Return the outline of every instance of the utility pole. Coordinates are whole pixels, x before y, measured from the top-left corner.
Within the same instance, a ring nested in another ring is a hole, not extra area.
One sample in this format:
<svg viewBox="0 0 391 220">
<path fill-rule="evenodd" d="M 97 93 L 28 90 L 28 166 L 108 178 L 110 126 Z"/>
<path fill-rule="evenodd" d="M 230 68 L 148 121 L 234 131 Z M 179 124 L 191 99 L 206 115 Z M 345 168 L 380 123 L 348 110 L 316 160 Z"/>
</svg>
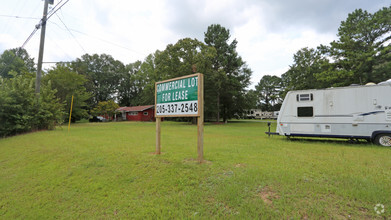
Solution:
<svg viewBox="0 0 391 220">
<path fill-rule="evenodd" d="M 49 1 L 52 5 L 53 4 L 53 0 L 45 0 L 44 4 L 43 19 L 42 17 L 41 28 L 42 28 L 41 31 L 40 44 L 38 60 L 37 69 L 36 80 L 35 89 L 35 93 L 39 95 L 40 91 L 41 77 L 42 65 L 44 48 L 45 36 L 46 28 L 47 14 Z"/>
</svg>

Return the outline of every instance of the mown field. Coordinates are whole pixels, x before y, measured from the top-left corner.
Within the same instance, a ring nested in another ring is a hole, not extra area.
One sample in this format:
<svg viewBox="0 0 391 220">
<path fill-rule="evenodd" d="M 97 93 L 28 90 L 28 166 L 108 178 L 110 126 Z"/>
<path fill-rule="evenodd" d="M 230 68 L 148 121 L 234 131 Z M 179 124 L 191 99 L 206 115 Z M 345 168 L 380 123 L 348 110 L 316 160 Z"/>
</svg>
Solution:
<svg viewBox="0 0 391 220">
<path fill-rule="evenodd" d="M 260 122 L 236 122 L 222 125 L 206 124 L 204 138 L 204 154 L 206 163 L 197 164 L 197 127 L 186 123 L 162 122 L 162 155 L 155 155 L 155 124 L 130 122 L 110 123 L 88 123 L 72 125 L 70 133 L 65 126 L 55 130 L 26 134 L 0 140 L 0 219 L 113 219 L 172 219 L 176 218 L 195 219 L 381 219 L 391 219 L 391 149 L 366 143 L 352 144 L 342 141 L 290 140 L 277 136 L 268 138 L 264 133 L 267 129 L 266 123 Z M 384 211 L 378 206 L 379 215 L 374 210 L 376 204 L 384 204 Z"/>
</svg>

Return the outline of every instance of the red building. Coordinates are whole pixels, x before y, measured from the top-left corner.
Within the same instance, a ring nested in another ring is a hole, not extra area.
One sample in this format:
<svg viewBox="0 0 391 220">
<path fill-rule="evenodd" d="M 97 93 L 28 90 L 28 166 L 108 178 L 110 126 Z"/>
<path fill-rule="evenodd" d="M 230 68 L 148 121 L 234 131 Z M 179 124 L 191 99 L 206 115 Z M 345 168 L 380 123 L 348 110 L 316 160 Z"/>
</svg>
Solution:
<svg viewBox="0 0 391 220">
<path fill-rule="evenodd" d="M 115 110 L 122 113 L 122 120 L 133 121 L 153 121 L 155 120 L 154 113 L 154 105 L 147 105 L 145 106 L 123 107 L 117 108 L 119 109 Z"/>
</svg>

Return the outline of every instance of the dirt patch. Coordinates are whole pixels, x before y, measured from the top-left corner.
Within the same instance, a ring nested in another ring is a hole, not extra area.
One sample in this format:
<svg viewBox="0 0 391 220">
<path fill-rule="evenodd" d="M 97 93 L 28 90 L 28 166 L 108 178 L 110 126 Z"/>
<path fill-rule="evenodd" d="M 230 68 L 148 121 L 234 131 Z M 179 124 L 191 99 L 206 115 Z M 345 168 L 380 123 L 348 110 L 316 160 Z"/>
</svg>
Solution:
<svg viewBox="0 0 391 220">
<path fill-rule="evenodd" d="M 369 210 L 367 208 L 363 207 L 359 207 L 359 210 L 361 213 L 366 215 L 367 214 Z"/>
<path fill-rule="evenodd" d="M 184 159 L 183 162 L 186 163 L 191 163 L 206 164 L 212 164 L 212 163 L 211 161 L 203 160 L 201 163 L 197 160 L 199 159 L 190 158 L 186 158 L 188 159 Z"/>
<path fill-rule="evenodd" d="M 158 154 L 155 152 L 151 152 L 148 154 L 153 155 L 158 155 L 164 154 L 166 153 L 162 152 L 159 154 Z"/>
<path fill-rule="evenodd" d="M 239 163 L 234 165 L 236 166 L 234 167 L 238 168 L 242 167 L 246 167 L 246 164 L 243 164 Z"/>
<path fill-rule="evenodd" d="M 206 199 L 206 203 L 210 204 L 214 204 L 215 202 L 215 198 L 213 197 L 209 197 Z"/>
<path fill-rule="evenodd" d="M 266 186 L 264 187 L 259 187 L 258 190 L 258 196 L 262 199 L 264 203 L 271 206 L 273 204 L 273 200 L 279 199 L 280 197 L 277 193 L 273 191 L 273 190 L 270 186 Z"/>
</svg>

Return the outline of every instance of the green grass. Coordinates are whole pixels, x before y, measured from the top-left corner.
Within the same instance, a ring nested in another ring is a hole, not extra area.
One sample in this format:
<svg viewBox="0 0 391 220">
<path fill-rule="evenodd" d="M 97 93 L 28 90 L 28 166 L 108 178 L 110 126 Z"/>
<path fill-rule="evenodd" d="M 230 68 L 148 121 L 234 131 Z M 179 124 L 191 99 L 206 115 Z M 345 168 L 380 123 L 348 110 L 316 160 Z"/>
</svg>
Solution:
<svg viewBox="0 0 391 220">
<path fill-rule="evenodd" d="M 207 163 L 197 164 L 197 127 L 186 123 L 162 122 L 162 155 L 155 155 L 155 123 L 84 123 L 72 125 L 70 133 L 65 126 L 56 130 L 26 134 L 0 140 L 0 219 L 110 219 L 114 218 L 129 219 L 171 219 L 175 218 L 196 219 L 322 219 L 387 219 L 391 217 L 391 149 L 364 143 L 350 144 L 344 141 L 290 140 L 277 136 L 268 138 L 264 133 L 267 129 L 267 124 L 259 121 L 249 122 L 236 122 L 220 125 L 206 124 L 204 138 L 204 155 Z M 385 206 L 385 212 L 379 215 L 373 209 L 378 202 Z"/>
</svg>

